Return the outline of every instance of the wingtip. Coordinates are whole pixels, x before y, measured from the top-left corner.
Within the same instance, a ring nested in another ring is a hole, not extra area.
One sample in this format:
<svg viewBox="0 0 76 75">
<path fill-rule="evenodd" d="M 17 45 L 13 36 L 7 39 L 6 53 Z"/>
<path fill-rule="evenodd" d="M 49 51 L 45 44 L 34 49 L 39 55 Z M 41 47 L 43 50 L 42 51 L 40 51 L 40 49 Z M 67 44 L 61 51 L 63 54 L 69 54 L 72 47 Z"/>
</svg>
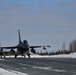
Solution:
<svg viewBox="0 0 76 75">
<path fill-rule="evenodd" d="M 49 45 L 46 46 L 51 48 L 51 46 Z"/>
</svg>

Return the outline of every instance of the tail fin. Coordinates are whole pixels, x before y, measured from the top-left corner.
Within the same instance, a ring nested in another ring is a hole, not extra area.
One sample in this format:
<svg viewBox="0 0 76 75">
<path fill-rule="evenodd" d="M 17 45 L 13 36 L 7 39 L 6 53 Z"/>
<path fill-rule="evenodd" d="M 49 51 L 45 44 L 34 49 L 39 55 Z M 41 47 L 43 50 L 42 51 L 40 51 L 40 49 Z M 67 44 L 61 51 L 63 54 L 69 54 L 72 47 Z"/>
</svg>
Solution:
<svg viewBox="0 0 76 75">
<path fill-rule="evenodd" d="M 1 41 L 0 43 L 0 53 L 1 51 Z"/>
<path fill-rule="evenodd" d="M 0 53 L 3 53 L 3 49 L 1 47 L 1 41 L 0 43 Z"/>
<path fill-rule="evenodd" d="M 19 40 L 20 43 L 21 41 L 20 30 L 18 30 Z"/>
</svg>

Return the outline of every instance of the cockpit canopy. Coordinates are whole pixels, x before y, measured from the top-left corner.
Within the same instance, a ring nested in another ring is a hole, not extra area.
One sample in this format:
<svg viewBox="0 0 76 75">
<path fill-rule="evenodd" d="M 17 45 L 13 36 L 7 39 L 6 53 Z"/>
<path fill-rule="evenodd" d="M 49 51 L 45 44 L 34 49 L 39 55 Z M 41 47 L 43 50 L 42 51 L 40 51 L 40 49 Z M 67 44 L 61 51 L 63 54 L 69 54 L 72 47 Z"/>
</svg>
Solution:
<svg viewBox="0 0 76 75">
<path fill-rule="evenodd" d="M 24 40 L 23 42 L 24 44 L 28 43 L 27 40 Z"/>
</svg>

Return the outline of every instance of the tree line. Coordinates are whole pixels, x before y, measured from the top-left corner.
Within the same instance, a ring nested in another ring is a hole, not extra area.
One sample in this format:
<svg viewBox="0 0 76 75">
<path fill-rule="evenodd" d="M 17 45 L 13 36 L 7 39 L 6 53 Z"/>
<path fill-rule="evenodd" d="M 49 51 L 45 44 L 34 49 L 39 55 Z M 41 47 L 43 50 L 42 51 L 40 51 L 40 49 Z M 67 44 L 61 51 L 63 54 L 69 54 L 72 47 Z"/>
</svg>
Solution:
<svg viewBox="0 0 76 75">
<path fill-rule="evenodd" d="M 56 51 L 49 52 L 45 51 L 47 52 L 44 52 L 40 51 L 42 52 L 37 52 L 38 55 L 52 55 L 65 54 L 69 54 L 75 52 L 76 52 L 76 40 L 72 40 L 69 44 L 68 50 L 67 48 L 66 50 L 65 43 L 63 43 L 62 49 L 60 49 Z"/>
</svg>

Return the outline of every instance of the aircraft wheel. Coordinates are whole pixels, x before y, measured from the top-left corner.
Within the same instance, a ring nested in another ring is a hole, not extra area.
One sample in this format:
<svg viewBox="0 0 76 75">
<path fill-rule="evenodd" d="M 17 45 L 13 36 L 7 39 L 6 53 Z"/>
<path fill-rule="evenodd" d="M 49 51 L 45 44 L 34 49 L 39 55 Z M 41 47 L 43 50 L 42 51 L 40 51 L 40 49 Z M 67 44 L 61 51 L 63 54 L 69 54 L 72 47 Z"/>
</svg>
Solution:
<svg viewBox="0 0 76 75">
<path fill-rule="evenodd" d="M 17 54 L 15 54 L 15 58 L 17 58 Z"/>
<path fill-rule="evenodd" d="M 26 56 L 24 54 L 24 58 L 26 58 Z"/>
<path fill-rule="evenodd" d="M 3 53 L 4 59 L 6 54 L 5 53 L 4 54 Z"/>
<path fill-rule="evenodd" d="M 29 59 L 30 58 L 30 54 L 28 54 Z"/>
</svg>

